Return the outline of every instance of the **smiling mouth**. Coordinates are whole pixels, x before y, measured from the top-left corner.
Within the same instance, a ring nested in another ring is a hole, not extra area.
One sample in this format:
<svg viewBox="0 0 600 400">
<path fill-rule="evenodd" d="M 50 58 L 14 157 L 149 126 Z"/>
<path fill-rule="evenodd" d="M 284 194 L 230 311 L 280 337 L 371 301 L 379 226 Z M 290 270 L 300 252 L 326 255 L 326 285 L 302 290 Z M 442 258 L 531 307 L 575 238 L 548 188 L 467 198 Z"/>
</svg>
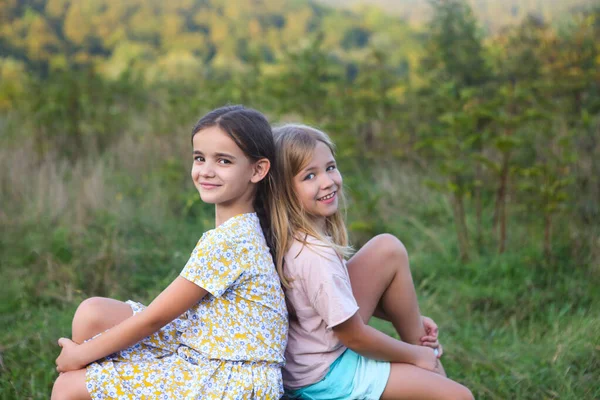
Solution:
<svg viewBox="0 0 600 400">
<path fill-rule="evenodd" d="M 323 201 L 328 200 L 332 198 L 336 195 L 337 191 L 335 191 L 327 195 L 320 198 L 317 198 L 318 201 Z"/>
<path fill-rule="evenodd" d="M 207 183 L 200 183 L 200 185 L 202 188 L 209 189 L 215 188 L 221 186 L 219 185 Z"/>
</svg>

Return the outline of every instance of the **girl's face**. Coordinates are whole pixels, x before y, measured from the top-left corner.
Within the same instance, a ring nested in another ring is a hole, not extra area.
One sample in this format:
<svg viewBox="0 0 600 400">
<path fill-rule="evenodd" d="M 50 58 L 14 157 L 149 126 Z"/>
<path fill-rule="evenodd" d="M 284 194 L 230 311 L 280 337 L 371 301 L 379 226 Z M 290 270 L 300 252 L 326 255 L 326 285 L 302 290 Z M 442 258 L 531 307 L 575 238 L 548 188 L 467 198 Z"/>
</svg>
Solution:
<svg viewBox="0 0 600 400">
<path fill-rule="evenodd" d="M 224 132 L 216 125 L 197 132 L 193 137 L 193 163 L 191 173 L 192 178 L 202 200 L 207 203 L 222 205 L 233 205 L 241 199 L 247 200 L 252 198 L 256 170 L 255 166 L 235 143 L 231 137 Z"/>
<path fill-rule="evenodd" d="M 336 166 L 335 160 L 331 151 L 327 145 L 322 142 L 318 141 L 310 161 L 294 178 L 294 189 L 305 211 L 311 215 L 321 227 L 324 227 L 325 219 L 335 213 L 338 208 L 338 193 L 342 188 L 342 177 Z"/>
</svg>

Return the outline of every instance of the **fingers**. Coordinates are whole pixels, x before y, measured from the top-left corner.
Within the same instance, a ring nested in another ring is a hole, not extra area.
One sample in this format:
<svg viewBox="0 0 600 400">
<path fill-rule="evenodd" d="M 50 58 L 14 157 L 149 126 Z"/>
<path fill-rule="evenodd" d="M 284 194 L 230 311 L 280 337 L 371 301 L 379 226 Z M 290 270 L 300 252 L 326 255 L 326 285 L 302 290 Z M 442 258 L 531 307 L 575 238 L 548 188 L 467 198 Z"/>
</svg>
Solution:
<svg viewBox="0 0 600 400">
<path fill-rule="evenodd" d="M 435 335 L 437 335 L 438 331 L 438 327 L 431 319 L 430 325 L 427 327 L 430 334 Z"/>
<path fill-rule="evenodd" d="M 427 335 L 420 338 L 421 343 L 422 342 L 434 342 L 438 340 L 438 336 L 436 335 Z"/>
<path fill-rule="evenodd" d="M 438 348 L 440 345 L 438 341 L 432 341 L 434 342 L 429 341 L 427 342 L 421 342 L 421 345 L 427 347 L 434 348 Z"/>
<path fill-rule="evenodd" d="M 59 346 L 64 348 L 66 346 L 70 345 L 75 344 L 71 339 L 62 337 L 63 338 L 58 339 L 58 344 Z"/>
<path fill-rule="evenodd" d="M 430 334 L 422 337 L 421 340 L 421 345 L 427 347 L 435 349 L 437 358 L 440 358 L 443 354 L 443 348 L 441 344 L 439 342 L 437 338 L 437 331 L 435 335 Z M 428 317 L 423 317 L 426 318 Z"/>
<path fill-rule="evenodd" d="M 423 324 L 426 330 L 429 331 L 429 330 L 437 332 L 438 331 L 438 327 L 436 323 L 430 318 L 425 316 L 422 317 Z"/>
<path fill-rule="evenodd" d="M 64 348 L 70 341 L 69 339 L 62 337 L 58 339 L 57 343 L 59 347 Z M 59 375 L 63 373 L 64 372 L 59 365 L 60 354 L 59 356 L 55 361 L 56 366 L 56 370 L 59 374 Z M 62 350 L 61 353 L 62 355 Z"/>
</svg>

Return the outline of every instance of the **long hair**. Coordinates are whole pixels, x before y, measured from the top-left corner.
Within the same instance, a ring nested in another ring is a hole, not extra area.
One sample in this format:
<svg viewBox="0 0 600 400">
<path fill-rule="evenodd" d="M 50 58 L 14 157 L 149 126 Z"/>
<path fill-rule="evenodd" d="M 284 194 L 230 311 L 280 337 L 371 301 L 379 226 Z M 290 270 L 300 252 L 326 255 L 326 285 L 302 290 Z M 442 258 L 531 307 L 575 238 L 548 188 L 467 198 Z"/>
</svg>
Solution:
<svg viewBox="0 0 600 400">
<path fill-rule="evenodd" d="M 275 210 L 274 178 L 275 156 L 275 149 L 274 140 L 270 124 L 264 115 L 256 110 L 239 105 L 232 105 L 215 109 L 204 116 L 196 123 L 192 130 L 192 141 L 195 134 L 204 129 L 216 126 L 228 135 L 252 162 L 265 158 L 269 160 L 271 167 L 267 175 L 257 185 L 253 205 L 259 219 L 261 227 L 272 256 L 275 261 L 275 240 L 271 226 L 272 214 Z"/>
<path fill-rule="evenodd" d="M 341 259 L 351 254 L 352 250 L 348 243 L 348 237 L 343 212 L 344 198 L 342 188 L 338 190 L 340 205 L 334 214 L 326 218 L 326 227 L 325 232 L 321 232 L 304 209 L 294 188 L 294 178 L 311 160 L 317 143 L 321 142 L 328 146 L 334 156 L 335 148 L 329 137 L 322 131 L 305 125 L 295 124 L 288 124 L 273 129 L 277 154 L 276 161 L 276 185 L 278 189 L 278 195 L 275 203 L 276 211 L 272 222 L 276 236 L 276 267 L 282 283 L 286 288 L 290 288 L 290 280 L 284 275 L 284 257 L 295 239 L 307 246 L 307 236 L 314 237 L 325 243 L 333 249 Z"/>
</svg>

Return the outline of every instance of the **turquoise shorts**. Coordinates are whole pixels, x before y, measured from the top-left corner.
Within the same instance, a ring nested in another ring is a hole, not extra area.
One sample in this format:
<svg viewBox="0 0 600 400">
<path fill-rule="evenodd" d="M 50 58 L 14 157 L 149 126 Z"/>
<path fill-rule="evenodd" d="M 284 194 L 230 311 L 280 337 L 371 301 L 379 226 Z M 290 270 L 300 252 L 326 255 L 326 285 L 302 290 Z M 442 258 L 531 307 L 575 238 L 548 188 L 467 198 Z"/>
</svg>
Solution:
<svg viewBox="0 0 600 400">
<path fill-rule="evenodd" d="M 289 398 L 296 399 L 322 400 L 327 399 L 334 400 L 341 399 L 379 399 L 387 384 L 390 372 L 390 363 L 366 358 L 348 349 L 333 362 L 327 375 L 320 382 L 295 390 L 287 390 L 286 394 Z"/>
</svg>

